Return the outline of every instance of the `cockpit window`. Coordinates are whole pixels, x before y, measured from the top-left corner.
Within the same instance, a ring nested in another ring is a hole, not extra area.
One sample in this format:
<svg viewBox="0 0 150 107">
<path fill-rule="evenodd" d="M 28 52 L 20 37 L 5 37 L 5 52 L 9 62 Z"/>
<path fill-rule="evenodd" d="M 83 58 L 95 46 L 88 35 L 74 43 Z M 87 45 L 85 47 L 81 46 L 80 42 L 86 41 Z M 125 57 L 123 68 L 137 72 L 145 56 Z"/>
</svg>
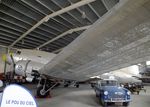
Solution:
<svg viewBox="0 0 150 107">
<path fill-rule="evenodd" d="M 21 53 L 21 51 L 17 51 L 16 54 L 20 55 Z"/>
</svg>

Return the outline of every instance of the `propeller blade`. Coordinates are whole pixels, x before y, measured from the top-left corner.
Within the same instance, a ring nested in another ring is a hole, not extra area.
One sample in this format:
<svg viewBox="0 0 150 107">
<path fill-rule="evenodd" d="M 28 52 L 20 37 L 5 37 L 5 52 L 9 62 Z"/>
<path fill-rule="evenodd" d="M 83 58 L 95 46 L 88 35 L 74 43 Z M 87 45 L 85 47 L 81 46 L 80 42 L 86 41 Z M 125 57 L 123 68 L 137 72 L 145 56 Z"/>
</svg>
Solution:
<svg viewBox="0 0 150 107">
<path fill-rule="evenodd" d="M 6 62 L 7 60 L 7 56 L 8 55 L 4 54 L 2 56 L 2 61 Z"/>
<path fill-rule="evenodd" d="M 2 57 L 3 62 L 4 61 L 5 65 L 4 69 L 5 67 L 4 71 L 4 75 L 6 80 L 9 85 L 13 80 L 15 75 L 15 65 L 16 65 L 14 60 L 13 53 L 10 52 L 9 54 L 3 54 Z M 8 72 L 6 71 L 7 69 L 6 70 L 7 64 L 12 65 L 13 68 L 11 72 Z M 7 80 L 8 80 L 9 81 L 7 81 Z"/>
</svg>

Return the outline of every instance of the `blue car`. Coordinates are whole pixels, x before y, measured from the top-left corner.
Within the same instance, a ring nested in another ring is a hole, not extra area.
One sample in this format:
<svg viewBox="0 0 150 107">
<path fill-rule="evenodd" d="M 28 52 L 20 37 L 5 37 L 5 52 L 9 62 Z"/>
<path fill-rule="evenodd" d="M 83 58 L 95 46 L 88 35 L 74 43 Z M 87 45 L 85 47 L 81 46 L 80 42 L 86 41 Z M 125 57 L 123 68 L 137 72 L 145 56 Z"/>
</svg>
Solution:
<svg viewBox="0 0 150 107">
<path fill-rule="evenodd" d="M 94 88 L 96 93 L 96 97 L 98 97 L 103 106 L 106 107 L 108 104 L 113 103 L 120 103 L 124 106 L 128 106 L 131 100 L 131 96 L 130 93 L 131 95 L 130 91 L 125 88 L 119 86 L 117 80 L 113 80 L 107 79 L 105 80 L 101 80 L 97 82 Z"/>
</svg>

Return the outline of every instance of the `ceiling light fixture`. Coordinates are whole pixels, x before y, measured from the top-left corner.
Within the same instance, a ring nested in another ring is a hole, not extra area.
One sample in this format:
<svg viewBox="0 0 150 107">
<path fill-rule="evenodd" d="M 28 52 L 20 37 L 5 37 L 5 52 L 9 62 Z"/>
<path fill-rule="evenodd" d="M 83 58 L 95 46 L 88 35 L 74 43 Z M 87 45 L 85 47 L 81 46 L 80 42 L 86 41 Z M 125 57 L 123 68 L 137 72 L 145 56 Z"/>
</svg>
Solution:
<svg viewBox="0 0 150 107">
<path fill-rule="evenodd" d="M 82 16 L 81 16 L 84 20 L 86 17 L 86 15 L 84 11 L 82 11 Z"/>
<path fill-rule="evenodd" d="M 45 22 L 48 22 L 50 18 L 51 17 L 47 17 L 45 20 Z"/>
</svg>

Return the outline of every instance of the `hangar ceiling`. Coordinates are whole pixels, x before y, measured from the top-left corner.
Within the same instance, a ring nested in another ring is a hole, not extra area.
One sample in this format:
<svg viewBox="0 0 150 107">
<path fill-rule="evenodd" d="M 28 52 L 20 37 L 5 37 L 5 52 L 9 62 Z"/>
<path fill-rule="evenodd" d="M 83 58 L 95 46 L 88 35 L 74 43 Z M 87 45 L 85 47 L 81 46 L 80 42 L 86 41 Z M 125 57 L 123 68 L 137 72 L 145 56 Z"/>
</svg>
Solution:
<svg viewBox="0 0 150 107">
<path fill-rule="evenodd" d="M 84 30 L 88 29 L 91 25 L 105 14 L 110 9 L 117 3 L 120 1 L 118 0 L 0 0 L 0 45 L 8 47 L 18 48 L 35 49 L 39 49 L 50 52 L 55 52 L 62 49 L 70 43 L 81 34 Z"/>
</svg>

